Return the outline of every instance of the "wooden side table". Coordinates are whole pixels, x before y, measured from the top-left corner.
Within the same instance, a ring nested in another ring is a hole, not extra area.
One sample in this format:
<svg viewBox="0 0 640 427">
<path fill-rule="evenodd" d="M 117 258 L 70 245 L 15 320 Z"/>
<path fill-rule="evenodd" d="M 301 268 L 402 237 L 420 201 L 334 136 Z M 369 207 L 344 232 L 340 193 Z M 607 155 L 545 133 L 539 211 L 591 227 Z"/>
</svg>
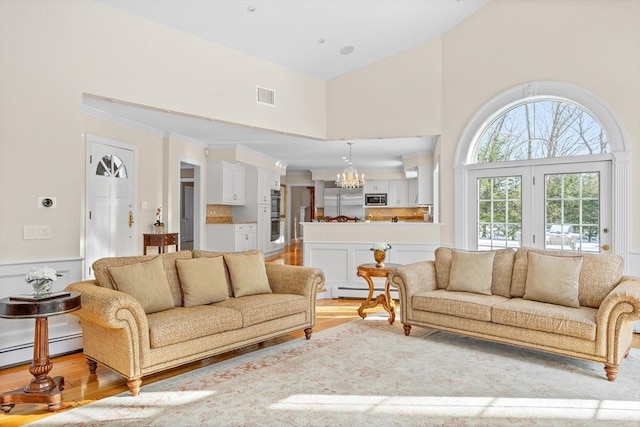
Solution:
<svg viewBox="0 0 640 427">
<path fill-rule="evenodd" d="M 167 246 L 175 245 L 177 252 L 179 249 L 179 241 L 178 237 L 179 233 L 154 233 L 152 234 L 143 234 L 144 240 L 144 247 L 143 254 L 146 255 L 148 246 L 158 246 L 158 254 L 165 253 Z"/>
<path fill-rule="evenodd" d="M 390 271 L 401 266 L 401 264 L 385 263 L 384 267 L 376 267 L 376 263 L 370 263 L 357 266 L 357 275 L 365 279 L 369 287 L 369 292 L 367 298 L 358 309 L 358 314 L 364 319 L 367 315 L 363 310 L 375 307 L 380 304 L 389 314 L 389 323 L 393 324 L 395 320 L 395 304 L 390 294 L 390 286 L 388 278 Z M 371 277 L 386 277 L 384 293 L 379 295 L 373 301 L 374 285 Z"/>
<path fill-rule="evenodd" d="M 17 297 L 8 297 L 0 300 L 0 317 L 12 319 L 35 318 L 34 344 L 33 359 L 29 371 L 34 377 L 28 385 L 22 388 L 0 394 L 0 409 L 7 413 L 18 403 L 46 403 L 50 412 L 61 408 L 62 404 L 61 394 L 64 387 L 64 379 L 61 375 L 51 378 L 48 374 L 53 366 L 49 356 L 48 329 L 48 317 L 71 312 L 81 308 L 81 297 L 79 292 L 65 292 L 62 296 L 45 298 L 38 300 L 29 300 Z"/>
</svg>

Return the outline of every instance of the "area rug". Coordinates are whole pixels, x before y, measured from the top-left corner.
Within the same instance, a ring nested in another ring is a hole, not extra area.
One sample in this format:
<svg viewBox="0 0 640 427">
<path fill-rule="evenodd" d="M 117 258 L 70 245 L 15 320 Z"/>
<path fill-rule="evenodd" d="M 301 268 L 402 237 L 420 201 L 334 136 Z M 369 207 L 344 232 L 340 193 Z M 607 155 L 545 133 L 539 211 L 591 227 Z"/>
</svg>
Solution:
<svg viewBox="0 0 640 427">
<path fill-rule="evenodd" d="M 602 364 L 553 355 L 415 327 L 410 337 L 404 336 L 400 324 L 388 325 L 386 317 L 370 316 L 363 320 L 359 320 L 315 334 L 310 341 L 298 339 L 205 367 L 143 387 L 138 398 L 125 393 L 66 411 L 31 424 L 53 426 L 70 425 L 103 426 L 383 426 L 638 426 L 640 422 L 640 351 L 635 350 L 621 365 L 618 379 L 613 383 L 606 381 Z"/>
</svg>

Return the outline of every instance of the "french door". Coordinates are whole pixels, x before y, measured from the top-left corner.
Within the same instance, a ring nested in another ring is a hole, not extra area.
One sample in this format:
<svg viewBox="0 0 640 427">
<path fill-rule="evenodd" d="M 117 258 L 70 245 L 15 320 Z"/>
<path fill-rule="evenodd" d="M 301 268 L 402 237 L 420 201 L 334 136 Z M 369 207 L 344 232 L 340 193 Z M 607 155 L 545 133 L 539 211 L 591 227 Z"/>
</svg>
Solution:
<svg viewBox="0 0 640 427">
<path fill-rule="evenodd" d="M 469 237 L 470 247 L 480 250 L 489 250 L 507 247 L 529 246 L 562 251 L 598 253 L 611 251 L 611 166 L 609 161 L 554 164 L 477 169 L 469 171 Z"/>
</svg>

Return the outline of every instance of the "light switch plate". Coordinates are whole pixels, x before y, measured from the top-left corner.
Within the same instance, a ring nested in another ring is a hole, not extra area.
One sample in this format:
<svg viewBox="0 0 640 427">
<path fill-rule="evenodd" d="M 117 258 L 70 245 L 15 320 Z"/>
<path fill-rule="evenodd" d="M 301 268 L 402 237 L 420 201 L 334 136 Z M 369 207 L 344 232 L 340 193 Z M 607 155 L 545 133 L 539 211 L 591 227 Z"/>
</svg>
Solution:
<svg viewBox="0 0 640 427">
<path fill-rule="evenodd" d="M 23 229 L 23 240 L 46 239 L 51 239 L 51 226 L 24 226 Z"/>
</svg>

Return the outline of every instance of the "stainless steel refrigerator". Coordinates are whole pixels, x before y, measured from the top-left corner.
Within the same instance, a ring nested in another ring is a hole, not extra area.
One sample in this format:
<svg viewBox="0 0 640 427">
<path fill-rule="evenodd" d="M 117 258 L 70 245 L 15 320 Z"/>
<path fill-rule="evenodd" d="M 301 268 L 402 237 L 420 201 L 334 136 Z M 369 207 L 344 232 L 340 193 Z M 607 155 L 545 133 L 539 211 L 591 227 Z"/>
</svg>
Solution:
<svg viewBox="0 0 640 427">
<path fill-rule="evenodd" d="M 329 188 L 324 188 L 324 217 L 331 216 L 345 215 L 351 217 L 356 217 L 361 220 L 364 219 L 364 200 L 363 189 L 351 189 Z"/>
</svg>

